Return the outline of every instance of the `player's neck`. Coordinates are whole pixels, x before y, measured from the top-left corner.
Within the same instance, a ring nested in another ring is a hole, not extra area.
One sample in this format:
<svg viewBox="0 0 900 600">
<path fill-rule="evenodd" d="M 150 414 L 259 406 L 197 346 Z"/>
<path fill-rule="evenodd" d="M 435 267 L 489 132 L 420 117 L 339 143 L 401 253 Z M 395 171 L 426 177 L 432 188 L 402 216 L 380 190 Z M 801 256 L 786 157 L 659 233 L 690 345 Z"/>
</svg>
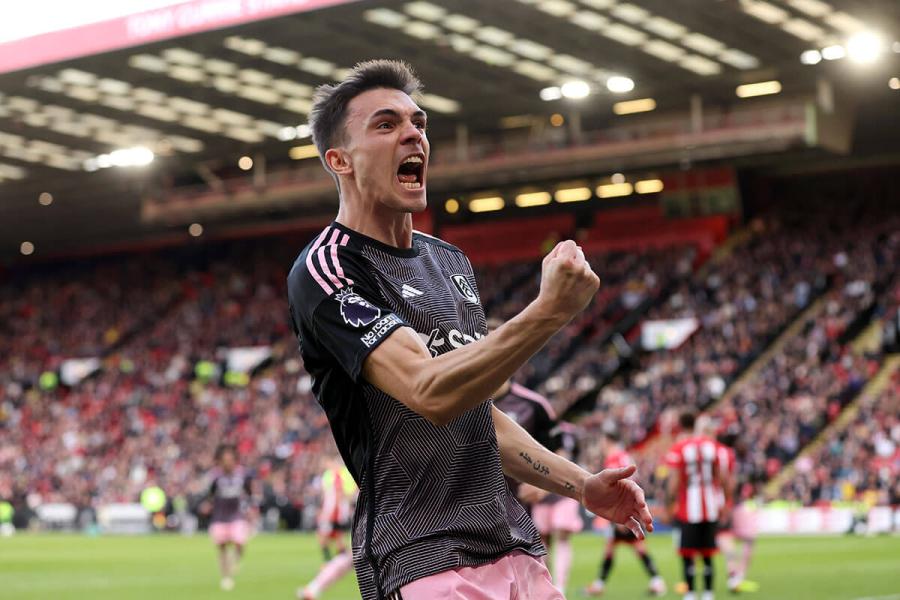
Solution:
<svg viewBox="0 0 900 600">
<path fill-rule="evenodd" d="M 338 214 L 335 220 L 342 225 L 385 244 L 396 248 L 407 249 L 412 247 L 412 233 L 413 229 L 411 213 L 392 211 L 376 203 L 369 203 L 346 201 L 342 200 Z"/>
</svg>

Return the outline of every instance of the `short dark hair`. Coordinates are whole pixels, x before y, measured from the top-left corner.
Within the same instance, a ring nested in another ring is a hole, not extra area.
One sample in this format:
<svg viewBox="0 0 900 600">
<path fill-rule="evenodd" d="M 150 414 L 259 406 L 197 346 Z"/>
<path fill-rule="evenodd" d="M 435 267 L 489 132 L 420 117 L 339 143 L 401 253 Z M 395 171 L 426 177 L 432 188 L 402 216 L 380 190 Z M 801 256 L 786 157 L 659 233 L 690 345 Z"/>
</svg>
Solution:
<svg viewBox="0 0 900 600">
<path fill-rule="evenodd" d="M 309 119 L 313 142 L 326 169 L 330 171 L 325 160 L 325 152 L 335 144 L 342 136 L 347 106 L 352 99 L 366 91 L 378 88 L 397 89 L 411 96 L 421 91 L 422 87 L 421 83 L 407 63 L 394 60 L 379 59 L 357 63 L 344 80 L 336 84 L 325 84 L 318 87 L 315 93 Z"/>
<path fill-rule="evenodd" d="M 688 410 L 681 413 L 679 417 L 679 425 L 683 431 L 693 431 L 696 422 L 697 416 L 693 411 Z"/>
<path fill-rule="evenodd" d="M 728 430 L 720 433 L 717 437 L 717 441 L 723 445 L 733 449 L 737 445 L 738 439 L 737 432 Z"/>
<path fill-rule="evenodd" d="M 227 443 L 223 443 L 216 448 L 215 455 L 215 461 L 221 461 L 224 455 L 229 452 L 237 459 L 237 449 L 235 445 Z"/>
</svg>

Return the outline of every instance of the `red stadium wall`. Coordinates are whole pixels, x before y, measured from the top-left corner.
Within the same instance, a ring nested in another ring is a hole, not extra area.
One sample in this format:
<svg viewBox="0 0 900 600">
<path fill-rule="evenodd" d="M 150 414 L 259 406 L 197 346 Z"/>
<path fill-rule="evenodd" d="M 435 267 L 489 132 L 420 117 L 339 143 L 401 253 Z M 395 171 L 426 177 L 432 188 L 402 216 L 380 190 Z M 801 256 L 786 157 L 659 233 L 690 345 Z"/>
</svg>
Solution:
<svg viewBox="0 0 900 600">
<path fill-rule="evenodd" d="M 689 244 L 698 247 L 698 260 L 703 261 L 718 243 L 722 242 L 728 234 L 730 219 L 725 216 L 717 216 L 677 219 L 665 218 L 659 206 L 648 206 L 595 212 L 595 224 L 588 229 L 576 231 L 574 214 L 565 214 L 460 225 L 444 226 L 441 231 L 441 237 L 466 252 L 473 264 L 490 265 L 513 261 L 531 260 L 541 257 L 560 239 L 576 238 L 587 253 L 615 250 L 633 250 Z"/>
<path fill-rule="evenodd" d="M 697 247 L 702 258 L 708 256 L 715 246 L 723 241 L 728 234 L 730 218 L 722 215 L 681 219 L 671 219 L 664 217 L 659 206 L 652 206 L 598 213 L 595 218 L 596 224 L 588 230 L 582 245 L 586 250 L 591 252 L 607 250 L 638 249 L 668 246 L 678 244 L 690 244 Z"/>
<path fill-rule="evenodd" d="M 461 248 L 467 255 L 472 263 L 482 265 L 502 264 L 506 262 L 528 260 L 540 257 L 550 248 L 558 241 L 574 236 L 575 220 L 573 214 L 558 214 L 549 216 L 504 220 L 442 227 L 440 238 Z"/>
</svg>

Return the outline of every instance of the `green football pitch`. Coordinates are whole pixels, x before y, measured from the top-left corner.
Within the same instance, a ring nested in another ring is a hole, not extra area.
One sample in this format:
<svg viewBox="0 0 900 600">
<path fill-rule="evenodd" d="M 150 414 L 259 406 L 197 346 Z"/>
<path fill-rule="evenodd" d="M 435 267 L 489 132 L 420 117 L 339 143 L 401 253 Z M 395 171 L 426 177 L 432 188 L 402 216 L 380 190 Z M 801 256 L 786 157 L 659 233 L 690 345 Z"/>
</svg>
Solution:
<svg viewBox="0 0 900 600">
<path fill-rule="evenodd" d="M 0 538 L 0 599 L 9 600 L 196 600 L 291 599 L 297 586 L 315 575 L 322 559 L 314 538 L 308 535 L 261 535 L 252 540 L 232 592 L 219 591 L 214 549 L 205 536 L 89 537 L 74 535 L 44 535 L 20 534 L 10 538 Z M 856 537 L 761 538 L 749 576 L 760 584 L 760 591 L 743 596 L 759 600 L 900 600 L 900 537 L 860 538 Z M 644 597 L 647 580 L 631 550 L 621 547 L 604 599 L 630 599 Z M 603 540 L 598 536 L 582 535 L 575 538 L 575 558 L 567 596 L 571 599 L 582 597 L 580 590 L 595 575 Z M 671 587 L 679 578 L 679 565 L 669 537 L 653 536 L 650 546 L 670 589 L 668 598 L 677 598 Z M 359 598 L 352 575 L 323 596 L 327 600 Z M 730 596 L 724 589 L 724 566 L 717 558 L 718 599 Z"/>
</svg>

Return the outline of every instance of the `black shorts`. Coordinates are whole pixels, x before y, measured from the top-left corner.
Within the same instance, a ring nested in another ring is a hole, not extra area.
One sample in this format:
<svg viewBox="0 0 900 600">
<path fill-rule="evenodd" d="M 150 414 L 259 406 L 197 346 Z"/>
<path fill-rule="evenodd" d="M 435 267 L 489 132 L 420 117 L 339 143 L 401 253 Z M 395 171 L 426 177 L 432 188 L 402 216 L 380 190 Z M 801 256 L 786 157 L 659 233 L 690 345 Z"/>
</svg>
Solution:
<svg viewBox="0 0 900 600">
<path fill-rule="evenodd" d="M 319 523 L 317 526 L 318 533 L 334 538 L 340 537 L 345 532 L 349 531 L 351 528 L 351 524 L 348 520 L 343 522 L 330 522 L 326 524 Z"/>
<path fill-rule="evenodd" d="M 680 554 L 683 556 L 693 556 L 697 554 L 704 556 L 711 556 L 717 552 L 716 542 L 717 522 L 701 522 L 699 523 L 680 523 Z"/>
</svg>

